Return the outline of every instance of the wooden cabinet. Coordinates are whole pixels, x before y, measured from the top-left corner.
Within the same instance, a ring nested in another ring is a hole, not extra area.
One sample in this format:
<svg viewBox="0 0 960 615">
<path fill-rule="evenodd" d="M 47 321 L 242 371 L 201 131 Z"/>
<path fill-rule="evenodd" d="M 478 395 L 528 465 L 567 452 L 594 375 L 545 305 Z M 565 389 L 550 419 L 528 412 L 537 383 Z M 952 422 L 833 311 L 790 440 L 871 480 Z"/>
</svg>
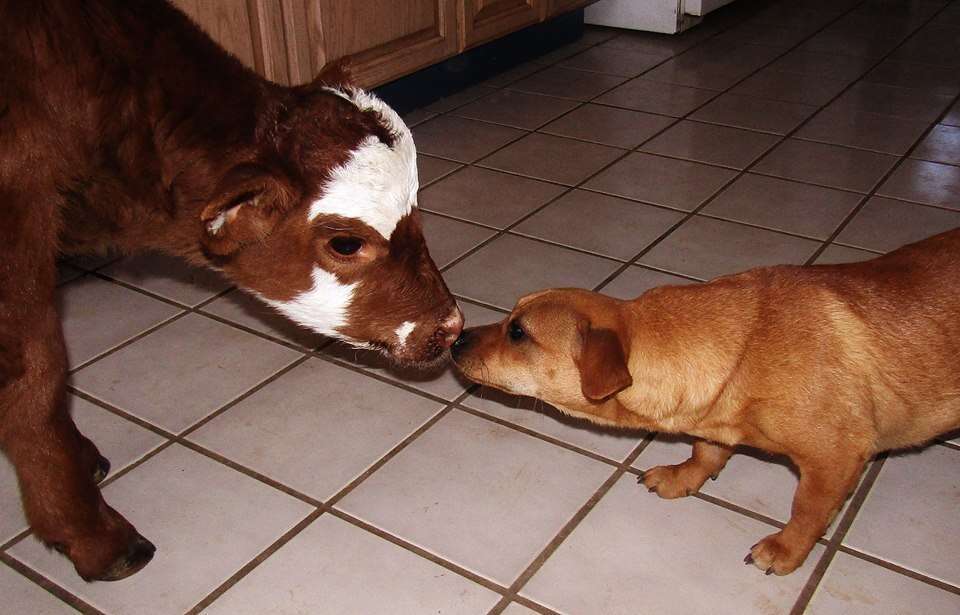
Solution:
<svg viewBox="0 0 960 615">
<path fill-rule="evenodd" d="M 492 40 L 504 34 L 538 22 L 544 17 L 543 7 L 548 0 L 464 0 L 460 3 L 461 9 L 461 50 Z"/>
<path fill-rule="evenodd" d="M 328 63 L 347 57 L 358 85 L 372 87 L 408 74 L 452 56 L 459 52 L 556 15 L 589 4 L 591 0 L 374 0 L 172 0 L 175 4 L 197 22 L 217 41 L 242 61 L 269 79 L 284 84 L 307 83 Z"/>
</svg>

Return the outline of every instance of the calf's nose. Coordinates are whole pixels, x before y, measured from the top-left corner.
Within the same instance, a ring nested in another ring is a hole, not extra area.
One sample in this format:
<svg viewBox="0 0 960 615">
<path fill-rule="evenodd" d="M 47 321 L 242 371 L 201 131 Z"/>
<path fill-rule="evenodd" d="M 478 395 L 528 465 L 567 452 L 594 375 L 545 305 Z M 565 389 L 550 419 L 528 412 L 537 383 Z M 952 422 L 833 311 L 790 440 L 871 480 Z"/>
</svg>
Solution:
<svg viewBox="0 0 960 615">
<path fill-rule="evenodd" d="M 459 308 L 455 305 L 449 316 L 441 323 L 439 328 L 442 335 L 442 341 L 445 348 L 452 346 L 459 336 L 463 328 L 464 320 L 462 313 Z"/>
</svg>

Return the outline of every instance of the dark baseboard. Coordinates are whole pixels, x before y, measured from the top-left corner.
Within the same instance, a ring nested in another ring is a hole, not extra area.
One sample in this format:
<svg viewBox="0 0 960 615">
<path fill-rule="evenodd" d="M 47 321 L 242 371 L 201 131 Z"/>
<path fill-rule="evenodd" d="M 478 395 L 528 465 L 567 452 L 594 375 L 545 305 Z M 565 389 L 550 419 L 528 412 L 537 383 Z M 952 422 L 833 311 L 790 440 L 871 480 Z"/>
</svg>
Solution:
<svg viewBox="0 0 960 615">
<path fill-rule="evenodd" d="M 465 88 L 580 38 L 584 29 L 583 13 L 582 9 L 553 18 L 546 22 L 529 27 L 463 53 L 407 76 L 375 88 L 374 92 L 401 114 L 429 104 Z"/>
</svg>

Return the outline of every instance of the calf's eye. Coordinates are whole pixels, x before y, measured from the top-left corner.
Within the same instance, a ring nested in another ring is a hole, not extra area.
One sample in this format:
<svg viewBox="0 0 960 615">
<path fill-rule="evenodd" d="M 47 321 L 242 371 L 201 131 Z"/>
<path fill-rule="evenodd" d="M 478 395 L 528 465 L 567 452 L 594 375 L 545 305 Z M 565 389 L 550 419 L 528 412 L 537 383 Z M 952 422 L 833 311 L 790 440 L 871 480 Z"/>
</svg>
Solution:
<svg viewBox="0 0 960 615">
<path fill-rule="evenodd" d="M 363 240 L 357 237 L 349 236 L 338 236 L 331 239 L 329 243 L 331 248 L 337 253 L 344 256 L 349 256 L 354 254 L 359 251 L 363 244 Z"/>
</svg>

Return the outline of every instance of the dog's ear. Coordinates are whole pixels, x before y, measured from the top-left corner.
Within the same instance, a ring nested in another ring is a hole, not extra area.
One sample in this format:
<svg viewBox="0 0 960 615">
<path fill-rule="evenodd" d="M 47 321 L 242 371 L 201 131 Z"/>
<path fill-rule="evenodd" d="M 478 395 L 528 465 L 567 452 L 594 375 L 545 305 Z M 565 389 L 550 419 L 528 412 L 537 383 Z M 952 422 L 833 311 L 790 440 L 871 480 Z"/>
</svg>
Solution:
<svg viewBox="0 0 960 615">
<path fill-rule="evenodd" d="M 582 321 L 578 326 L 581 340 L 580 354 L 576 362 L 580 373 L 582 395 L 590 401 L 601 401 L 629 387 L 633 382 L 628 368 L 624 351 L 618 335 L 614 330 L 606 328 L 593 328 L 588 321 Z"/>
<path fill-rule="evenodd" d="M 243 164 L 233 168 L 222 178 L 208 203 L 201 213 L 204 251 L 210 256 L 217 257 L 228 256 L 248 244 L 262 241 L 273 229 L 294 201 L 293 187 L 285 178 L 262 167 L 252 164 Z"/>
<path fill-rule="evenodd" d="M 338 89 L 342 89 L 355 87 L 349 59 L 344 58 L 325 65 L 311 83 L 312 87 L 328 87 Z"/>
</svg>

